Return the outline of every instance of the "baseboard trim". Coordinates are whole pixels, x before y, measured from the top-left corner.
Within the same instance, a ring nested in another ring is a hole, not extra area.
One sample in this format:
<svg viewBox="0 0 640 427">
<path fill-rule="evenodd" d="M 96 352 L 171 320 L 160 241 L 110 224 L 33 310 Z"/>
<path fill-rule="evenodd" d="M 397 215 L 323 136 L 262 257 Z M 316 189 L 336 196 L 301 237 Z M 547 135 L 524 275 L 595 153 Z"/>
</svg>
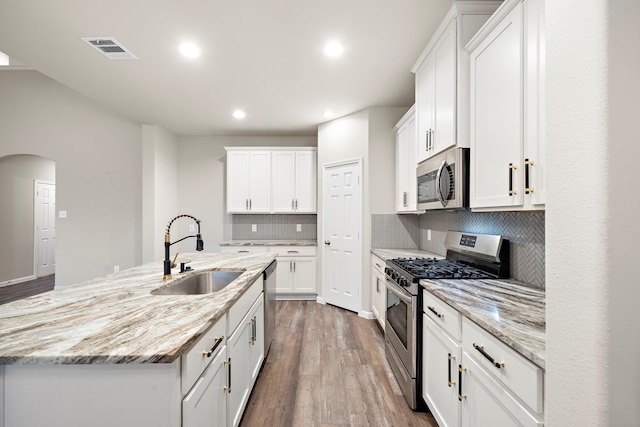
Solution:
<svg viewBox="0 0 640 427">
<path fill-rule="evenodd" d="M 275 299 L 279 301 L 282 300 L 305 300 L 314 301 L 318 298 L 316 294 L 305 294 L 283 293 L 277 293 Z"/>
<path fill-rule="evenodd" d="M 358 313 L 359 318 L 360 317 L 362 317 L 368 319 L 377 319 L 372 311 L 365 311 L 363 310 Z"/>
<path fill-rule="evenodd" d="M 36 279 L 36 275 L 29 275 L 31 276 L 26 276 L 21 278 L 13 279 L 6 281 L 0 282 L 0 287 L 1 287 L 18 284 L 21 283 L 34 280 Z"/>
</svg>

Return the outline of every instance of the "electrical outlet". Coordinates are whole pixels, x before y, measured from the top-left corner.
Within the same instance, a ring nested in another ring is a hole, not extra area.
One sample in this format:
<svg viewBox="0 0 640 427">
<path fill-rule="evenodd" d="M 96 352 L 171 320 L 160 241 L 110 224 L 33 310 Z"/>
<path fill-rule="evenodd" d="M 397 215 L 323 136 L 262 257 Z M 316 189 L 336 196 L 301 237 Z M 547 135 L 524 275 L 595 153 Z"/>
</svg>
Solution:
<svg viewBox="0 0 640 427">
<path fill-rule="evenodd" d="M 257 226 L 256 224 L 252 224 L 252 232 L 257 232 Z"/>
<path fill-rule="evenodd" d="M 189 232 L 192 233 L 196 231 L 196 225 L 194 224 L 189 224 Z"/>
<path fill-rule="evenodd" d="M 431 230 L 429 229 L 427 229 L 427 240 L 430 241 L 431 241 Z"/>
<path fill-rule="evenodd" d="M 120 269 L 118 265 L 115 265 L 113 269 L 114 274 L 115 273 L 117 273 L 121 270 Z"/>
<path fill-rule="evenodd" d="M 67 218 L 67 211 L 65 210 L 60 210 L 59 213 L 59 218 Z"/>
<path fill-rule="evenodd" d="M 296 224 L 296 230 L 297 232 L 301 232 L 301 224 Z"/>
</svg>

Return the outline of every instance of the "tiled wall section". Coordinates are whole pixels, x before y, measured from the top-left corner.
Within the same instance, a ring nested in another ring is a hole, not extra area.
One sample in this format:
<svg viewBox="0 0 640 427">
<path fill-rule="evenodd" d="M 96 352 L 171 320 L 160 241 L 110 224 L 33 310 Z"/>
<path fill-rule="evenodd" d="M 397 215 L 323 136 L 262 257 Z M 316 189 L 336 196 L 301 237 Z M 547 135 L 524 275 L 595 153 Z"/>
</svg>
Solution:
<svg viewBox="0 0 640 427">
<path fill-rule="evenodd" d="M 446 231 L 451 230 L 465 231 L 486 234 L 499 234 L 508 237 L 510 241 L 511 278 L 542 288 L 545 288 L 545 219 L 544 212 L 492 212 L 488 213 L 456 212 L 447 213 L 428 213 L 420 216 L 421 248 L 436 253 L 444 254 L 444 236 Z M 427 230 L 431 230 L 431 241 L 427 240 Z"/>
<path fill-rule="evenodd" d="M 372 248 L 383 249 L 416 249 L 420 247 L 420 223 L 419 216 L 414 215 L 376 214 L 371 217 L 371 244 Z"/>
<path fill-rule="evenodd" d="M 232 239 L 237 240 L 317 240 L 317 216 L 314 214 L 298 214 L 294 215 L 280 214 L 258 215 L 254 214 L 250 215 L 237 214 L 232 217 Z M 257 225 L 257 232 L 252 232 L 252 224 Z M 296 231 L 296 224 L 301 224 L 301 232 Z"/>
</svg>

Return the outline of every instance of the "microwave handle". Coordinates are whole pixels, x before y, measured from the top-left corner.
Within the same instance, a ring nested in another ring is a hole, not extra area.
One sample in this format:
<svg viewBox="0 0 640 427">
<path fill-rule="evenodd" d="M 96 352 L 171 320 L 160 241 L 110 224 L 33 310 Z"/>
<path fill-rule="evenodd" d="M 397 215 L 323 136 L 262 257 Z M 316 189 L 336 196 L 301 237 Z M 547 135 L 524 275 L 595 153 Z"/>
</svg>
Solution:
<svg viewBox="0 0 640 427">
<path fill-rule="evenodd" d="M 443 194 L 442 193 L 442 187 L 440 184 L 442 178 L 442 174 L 444 170 L 447 165 L 446 161 L 443 160 L 438 170 L 436 175 L 437 191 L 438 197 L 443 207 L 446 207 L 449 201 L 445 199 Z"/>
</svg>

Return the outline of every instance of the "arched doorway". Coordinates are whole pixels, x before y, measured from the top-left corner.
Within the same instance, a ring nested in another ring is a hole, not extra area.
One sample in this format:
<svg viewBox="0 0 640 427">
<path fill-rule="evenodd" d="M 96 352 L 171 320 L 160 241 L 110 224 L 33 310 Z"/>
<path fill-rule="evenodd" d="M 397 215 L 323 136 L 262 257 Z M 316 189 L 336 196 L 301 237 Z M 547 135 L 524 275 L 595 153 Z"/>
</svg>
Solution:
<svg viewBox="0 0 640 427">
<path fill-rule="evenodd" d="M 0 303 L 37 293 L 47 290 L 53 289 L 55 268 L 55 161 L 34 155 L 19 154 L 0 157 L 0 233 Z"/>
</svg>

